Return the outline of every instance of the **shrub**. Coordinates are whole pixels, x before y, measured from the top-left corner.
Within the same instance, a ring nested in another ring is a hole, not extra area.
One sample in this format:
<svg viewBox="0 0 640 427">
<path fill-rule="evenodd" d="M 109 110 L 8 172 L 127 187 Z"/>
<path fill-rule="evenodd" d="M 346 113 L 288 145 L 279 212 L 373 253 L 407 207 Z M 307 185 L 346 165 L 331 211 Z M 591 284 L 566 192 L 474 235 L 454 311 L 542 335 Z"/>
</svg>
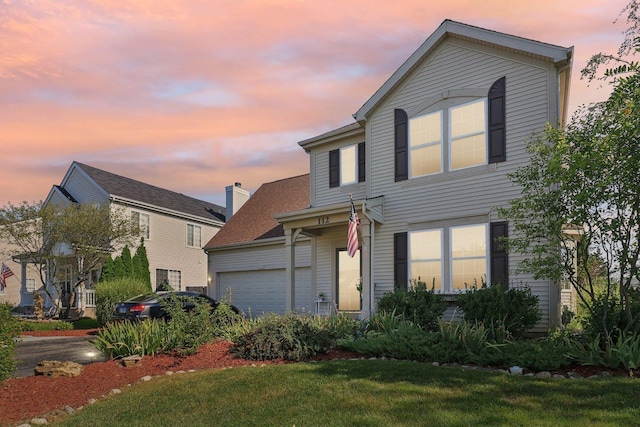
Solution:
<svg viewBox="0 0 640 427">
<path fill-rule="evenodd" d="M 68 330 L 73 329 L 73 324 L 69 322 L 57 320 L 40 321 L 24 320 L 21 323 L 22 330 L 27 331 L 41 331 L 64 330 Z"/>
<path fill-rule="evenodd" d="M 143 282 L 139 280 L 128 278 L 122 278 L 98 283 L 95 288 L 96 294 L 96 317 L 101 324 L 106 325 L 110 320 L 111 313 L 115 304 L 144 293 L 149 293 L 148 286 Z"/>
<path fill-rule="evenodd" d="M 471 322 L 480 322 L 489 325 L 504 326 L 509 333 L 518 338 L 538 323 L 541 317 L 538 305 L 538 297 L 532 294 L 528 287 L 519 289 L 515 288 L 506 289 L 500 284 L 490 286 L 484 286 L 480 288 L 473 287 L 465 293 L 458 296 L 457 302 L 464 312 L 464 319 Z"/>
<path fill-rule="evenodd" d="M 626 334 L 618 331 L 610 335 L 605 341 L 604 349 L 602 349 L 602 340 L 599 334 L 591 340 L 582 341 L 576 340 L 573 342 L 568 354 L 570 358 L 583 365 L 589 365 L 602 366 L 614 369 L 623 367 L 633 374 L 633 371 L 640 369 L 640 334 Z"/>
<path fill-rule="evenodd" d="M 342 348 L 352 351 L 371 356 L 421 361 L 427 362 L 437 360 L 439 355 L 437 353 L 444 348 L 438 345 L 439 338 L 436 332 L 427 332 L 418 326 L 410 322 L 404 321 L 399 321 L 393 330 L 386 332 L 380 332 L 372 330 L 368 331 L 364 336 L 358 339 L 339 340 L 338 345 Z"/>
<path fill-rule="evenodd" d="M 20 335 L 21 329 L 20 322 L 11 315 L 11 305 L 7 303 L 0 303 L 0 381 L 7 379 L 16 368 L 16 362 L 14 356 L 14 352 L 16 343 L 15 338 Z"/>
<path fill-rule="evenodd" d="M 216 310 L 211 311 L 211 306 L 206 302 L 191 298 L 169 296 L 162 304 L 169 318 L 166 324 L 167 337 L 164 346 L 165 351 L 176 351 L 180 354 L 192 354 L 202 345 L 223 335 L 223 329 L 241 316 L 233 312 L 230 306 L 224 303 L 220 303 Z M 183 309 L 183 302 L 195 307 L 188 311 Z M 179 302 L 172 303 L 172 298 L 180 298 Z"/>
<path fill-rule="evenodd" d="M 415 324 L 427 331 L 435 331 L 438 327 L 438 321 L 446 308 L 446 303 L 443 297 L 426 288 L 426 283 L 419 281 L 413 281 L 414 286 L 409 290 L 398 289 L 382 296 L 378 302 L 378 310 L 383 313 L 394 313 Z"/>
<path fill-rule="evenodd" d="M 329 331 L 319 326 L 318 319 L 311 316 L 300 315 L 295 313 L 290 313 L 284 316 L 274 314 L 266 315 L 253 321 L 249 331 L 237 337 L 232 348 L 233 353 L 242 358 L 252 360 L 266 360 L 281 359 L 298 361 L 312 356 L 318 353 L 327 351 L 332 345 L 333 341 Z"/>
<path fill-rule="evenodd" d="M 618 338 L 619 332 L 627 330 L 636 331 L 640 330 L 640 289 L 630 290 L 628 297 L 630 302 L 628 305 L 631 312 L 630 318 L 623 310 L 623 306 L 618 296 L 611 295 L 607 298 L 605 294 L 597 295 L 592 302 L 592 312 L 581 317 L 580 323 L 585 333 L 588 337 L 594 337 L 599 334 L 602 336 L 601 348 L 605 348 L 607 344 L 606 340 L 608 335 L 614 341 Z M 629 319 L 633 319 L 633 323 L 629 324 Z"/>
<path fill-rule="evenodd" d="M 132 322 L 128 321 L 120 322 L 111 322 L 105 327 L 99 330 L 96 338 L 91 341 L 98 350 L 109 354 L 111 358 L 119 358 L 134 355 L 155 355 L 162 351 L 165 346 L 166 340 L 166 326 L 164 321 L 153 319 L 140 322 Z"/>
</svg>

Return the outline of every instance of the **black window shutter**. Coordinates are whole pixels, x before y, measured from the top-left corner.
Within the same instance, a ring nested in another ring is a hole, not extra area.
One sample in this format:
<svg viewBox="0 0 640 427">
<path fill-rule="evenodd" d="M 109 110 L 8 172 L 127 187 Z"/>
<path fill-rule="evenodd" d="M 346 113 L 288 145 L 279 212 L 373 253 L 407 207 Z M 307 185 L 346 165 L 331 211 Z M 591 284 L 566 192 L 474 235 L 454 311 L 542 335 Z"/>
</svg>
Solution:
<svg viewBox="0 0 640 427">
<path fill-rule="evenodd" d="M 395 181 L 402 181 L 408 179 L 408 117 L 405 111 L 401 109 L 395 109 L 394 113 L 395 157 Z"/>
<path fill-rule="evenodd" d="M 408 236 L 407 232 L 402 232 L 400 233 L 394 233 L 394 288 L 406 290 L 408 285 Z"/>
<path fill-rule="evenodd" d="M 358 144 L 358 182 L 365 182 L 365 176 L 366 168 L 365 170 L 366 165 L 365 160 L 365 143 L 363 142 Z"/>
<path fill-rule="evenodd" d="M 506 77 L 502 77 L 495 82 L 491 87 L 488 94 L 488 124 L 489 156 L 489 163 L 494 163 L 506 161 L 506 134 L 505 130 L 506 122 L 505 99 Z"/>
<path fill-rule="evenodd" d="M 490 256 L 491 278 L 490 283 L 495 284 L 500 283 L 508 287 L 508 253 L 501 239 L 503 237 L 508 237 L 508 222 L 504 221 L 505 222 L 495 222 L 490 224 L 490 238 L 491 242 L 490 247 Z"/>
<path fill-rule="evenodd" d="M 340 184 L 340 153 L 338 149 L 329 151 L 329 184 L 330 188 L 338 187 Z"/>
</svg>

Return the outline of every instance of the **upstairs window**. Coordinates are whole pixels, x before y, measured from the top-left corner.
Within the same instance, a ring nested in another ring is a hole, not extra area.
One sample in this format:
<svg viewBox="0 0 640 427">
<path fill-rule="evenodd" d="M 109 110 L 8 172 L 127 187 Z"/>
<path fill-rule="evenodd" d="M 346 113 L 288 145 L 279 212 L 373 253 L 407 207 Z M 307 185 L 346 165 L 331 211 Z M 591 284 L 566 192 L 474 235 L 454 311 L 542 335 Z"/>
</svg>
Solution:
<svg viewBox="0 0 640 427">
<path fill-rule="evenodd" d="M 131 211 L 131 222 L 133 226 L 139 228 L 139 236 L 145 238 L 145 240 L 148 240 L 150 235 L 150 218 L 148 214 L 143 213 L 135 211 Z"/>
<path fill-rule="evenodd" d="M 201 227 L 197 225 L 191 224 L 187 224 L 187 247 L 194 247 L 201 248 Z"/>
<path fill-rule="evenodd" d="M 343 147 L 329 151 L 329 184 L 330 188 L 349 185 L 365 181 L 365 143 L 360 143 Z"/>
<path fill-rule="evenodd" d="M 417 177 L 462 169 L 485 164 L 502 162 L 506 161 L 506 99 L 505 95 L 506 85 L 506 78 L 502 77 L 492 85 L 486 96 L 464 103 L 461 99 L 456 105 L 456 98 L 443 98 L 441 102 L 435 103 L 424 112 L 409 118 L 406 111 L 399 109 L 394 109 L 395 181 L 402 181 Z"/>
</svg>

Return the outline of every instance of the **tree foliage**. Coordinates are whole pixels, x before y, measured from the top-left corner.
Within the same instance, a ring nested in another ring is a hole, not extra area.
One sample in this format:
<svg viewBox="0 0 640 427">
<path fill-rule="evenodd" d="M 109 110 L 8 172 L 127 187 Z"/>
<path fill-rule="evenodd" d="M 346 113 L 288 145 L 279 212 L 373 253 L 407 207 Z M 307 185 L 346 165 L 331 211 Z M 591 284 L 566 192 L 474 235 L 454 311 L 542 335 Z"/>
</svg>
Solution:
<svg viewBox="0 0 640 427">
<path fill-rule="evenodd" d="M 54 287 L 58 296 L 62 295 L 62 284 L 59 280 L 61 267 L 72 266 L 73 275 L 71 279 L 72 290 L 68 307 L 73 305 L 77 288 L 91 277 L 92 272 L 100 268 L 103 261 L 114 251 L 129 243 L 135 234 L 128 217 L 123 211 L 106 205 L 69 203 L 65 205 L 23 202 L 19 205 L 10 204 L 0 209 L 0 238 L 12 248 L 11 256 L 23 257 L 29 262 L 28 266 L 38 272 L 42 284 L 52 302 L 58 300 L 49 291 L 50 287 Z"/>
<path fill-rule="evenodd" d="M 527 149 L 532 161 L 509 176 L 521 188 L 523 197 L 513 200 L 508 208 L 499 211 L 503 216 L 512 220 L 516 233 L 508 240 L 511 251 L 529 254 L 529 258 L 520 264 L 520 269 L 555 281 L 566 280 L 572 284 L 591 317 L 601 319 L 597 328 L 606 336 L 611 335 L 610 303 L 623 314 L 615 326 L 625 332 L 640 332 L 640 315 L 634 307 L 633 283 L 640 278 L 640 170 L 640 151 L 638 145 L 640 134 L 640 75 L 636 66 L 628 61 L 628 67 L 608 69 L 605 75 L 615 76 L 613 92 L 607 100 L 582 109 L 564 129 L 549 127 L 528 142 Z M 636 13 L 639 5 L 634 0 L 625 8 L 632 24 L 619 55 L 637 51 L 639 22 Z M 609 62 L 594 57 L 582 74 L 590 77 L 598 66 Z M 594 265 L 601 265 L 600 274 L 595 274 Z M 597 284 L 604 279 L 604 290 Z M 619 75 L 623 68 L 627 75 Z"/>
</svg>

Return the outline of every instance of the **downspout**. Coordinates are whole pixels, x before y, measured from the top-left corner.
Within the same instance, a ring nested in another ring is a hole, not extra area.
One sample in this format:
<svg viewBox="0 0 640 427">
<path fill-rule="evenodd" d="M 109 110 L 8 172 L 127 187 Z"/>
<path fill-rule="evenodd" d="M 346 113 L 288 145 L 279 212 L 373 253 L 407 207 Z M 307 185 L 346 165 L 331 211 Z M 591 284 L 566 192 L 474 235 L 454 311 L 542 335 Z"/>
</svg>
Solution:
<svg viewBox="0 0 640 427">
<path fill-rule="evenodd" d="M 370 232 L 371 237 L 370 240 L 370 250 L 369 248 L 370 256 L 370 278 L 369 313 L 370 318 L 373 314 L 373 309 L 375 302 L 375 297 L 374 293 L 375 289 L 374 270 L 373 263 L 374 259 L 375 235 L 375 221 L 368 213 L 366 207 L 366 199 L 362 204 L 362 212 L 366 217 L 369 220 L 371 229 Z"/>
</svg>

